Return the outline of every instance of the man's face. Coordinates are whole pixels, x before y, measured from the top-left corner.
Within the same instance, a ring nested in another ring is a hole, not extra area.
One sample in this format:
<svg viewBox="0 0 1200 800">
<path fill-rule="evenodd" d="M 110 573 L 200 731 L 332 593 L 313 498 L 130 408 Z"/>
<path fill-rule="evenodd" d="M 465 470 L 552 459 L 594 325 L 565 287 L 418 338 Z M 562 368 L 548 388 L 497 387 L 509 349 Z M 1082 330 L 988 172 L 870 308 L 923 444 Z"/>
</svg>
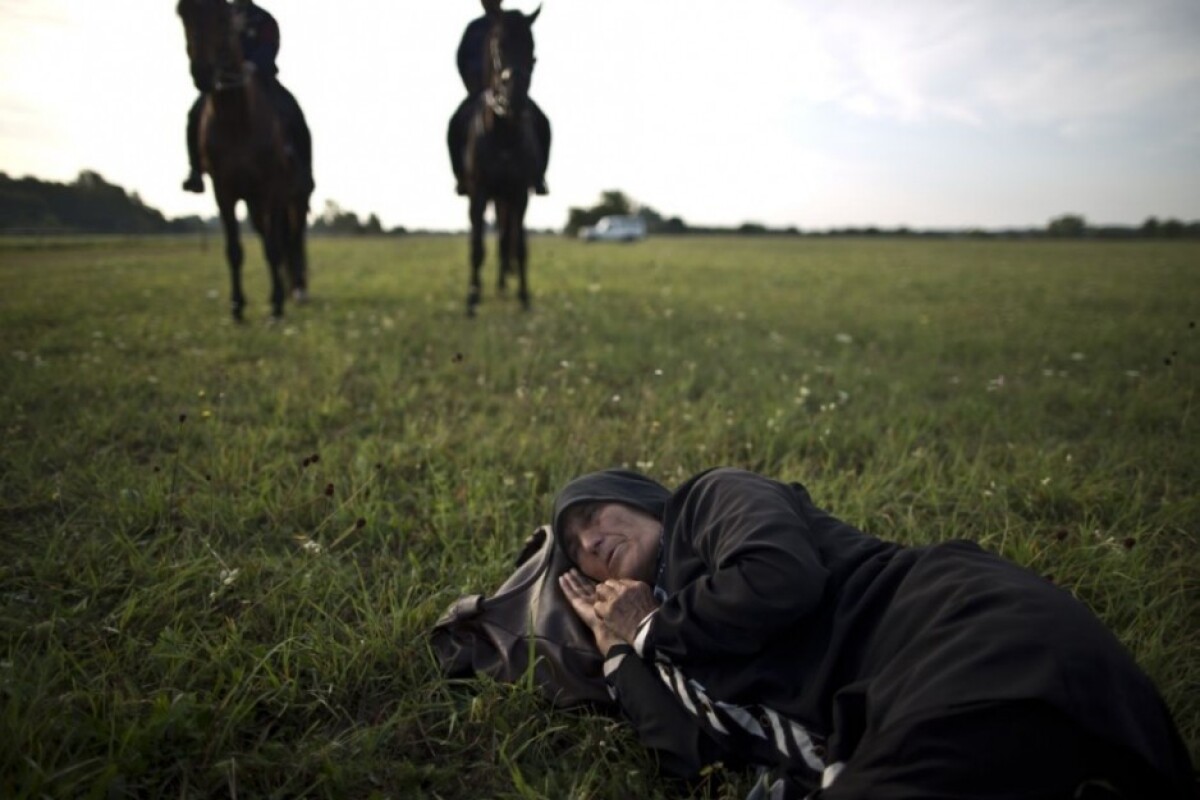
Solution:
<svg viewBox="0 0 1200 800">
<path fill-rule="evenodd" d="M 651 583 L 660 544 L 662 526 L 653 516 L 619 503 L 610 503 L 601 507 L 589 522 L 576 524 L 565 532 L 564 543 L 569 556 L 584 574 L 596 581 L 625 578 Z"/>
</svg>

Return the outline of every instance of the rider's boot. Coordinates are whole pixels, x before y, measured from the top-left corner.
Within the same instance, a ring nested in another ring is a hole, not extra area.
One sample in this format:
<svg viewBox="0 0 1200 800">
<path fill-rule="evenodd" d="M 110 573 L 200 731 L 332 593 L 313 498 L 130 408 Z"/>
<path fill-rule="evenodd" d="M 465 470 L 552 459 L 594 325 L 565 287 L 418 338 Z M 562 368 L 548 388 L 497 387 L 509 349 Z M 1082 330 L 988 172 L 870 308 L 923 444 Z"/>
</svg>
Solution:
<svg viewBox="0 0 1200 800">
<path fill-rule="evenodd" d="M 195 169 L 192 169 L 182 185 L 183 190 L 194 193 L 201 194 L 205 191 L 205 188 L 201 172 Z"/>
<path fill-rule="evenodd" d="M 202 94 L 189 110 L 186 133 L 186 139 L 189 167 L 189 173 L 182 185 L 183 190 L 195 193 L 203 193 L 205 189 L 200 167 L 199 127 L 203 98 Z"/>
</svg>

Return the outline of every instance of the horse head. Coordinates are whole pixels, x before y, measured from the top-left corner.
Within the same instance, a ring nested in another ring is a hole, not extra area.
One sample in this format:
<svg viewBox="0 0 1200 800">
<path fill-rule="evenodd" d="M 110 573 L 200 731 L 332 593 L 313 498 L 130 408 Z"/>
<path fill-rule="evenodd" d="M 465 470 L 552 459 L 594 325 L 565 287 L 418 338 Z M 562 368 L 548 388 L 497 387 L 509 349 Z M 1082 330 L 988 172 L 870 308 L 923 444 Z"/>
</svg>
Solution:
<svg viewBox="0 0 1200 800">
<path fill-rule="evenodd" d="M 233 7 L 225 0 L 179 0 L 176 10 L 184 25 L 191 75 L 196 88 L 202 92 L 243 85 L 244 79 L 241 50 Z"/>
<path fill-rule="evenodd" d="M 526 15 L 516 10 L 505 11 L 494 16 L 487 42 L 486 77 L 489 90 L 488 101 L 493 113 L 500 117 L 521 114 L 528 95 L 535 61 L 532 26 L 542 11 L 540 6 L 532 14 Z"/>
</svg>

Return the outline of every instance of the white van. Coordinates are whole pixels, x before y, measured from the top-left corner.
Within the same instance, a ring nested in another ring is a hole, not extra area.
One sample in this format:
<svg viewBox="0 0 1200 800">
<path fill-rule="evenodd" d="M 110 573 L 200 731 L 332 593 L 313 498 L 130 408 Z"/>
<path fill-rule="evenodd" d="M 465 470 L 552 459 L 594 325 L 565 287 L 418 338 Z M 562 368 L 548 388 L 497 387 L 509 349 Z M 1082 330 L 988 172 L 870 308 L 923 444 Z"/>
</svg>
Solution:
<svg viewBox="0 0 1200 800">
<path fill-rule="evenodd" d="M 646 235 L 646 223 L 640 216 L 632 215 L 611 215 L 603 217 L 593 226 L 582 228 L 579 232 L 579 237 L 586 241 L 621 241 L 630 242 L 644 239 Z"/>
</svg>

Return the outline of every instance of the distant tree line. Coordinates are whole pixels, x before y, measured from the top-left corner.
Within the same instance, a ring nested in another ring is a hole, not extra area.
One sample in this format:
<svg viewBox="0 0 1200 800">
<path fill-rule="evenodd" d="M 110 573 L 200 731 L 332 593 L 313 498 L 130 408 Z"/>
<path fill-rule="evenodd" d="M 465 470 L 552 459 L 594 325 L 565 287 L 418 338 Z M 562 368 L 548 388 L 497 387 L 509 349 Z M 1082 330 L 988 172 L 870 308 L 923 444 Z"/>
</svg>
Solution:
<svg viewBox="0 0 1200 800">
<path fill-rule="evenodd" d="M 169 220 L 159 211 L 146 205 L 136 192 L 129 193 L 119 186 L 111 184 L 95 171 L 83 170 L 73 183 L 45 182 L 31 177 L 13 178 L 0 171 L 0 231 L 15 232 L 21 231 L 143 234 L 154 233 L 183 233 L 202 229 L 206 223 L 198 216 Z"/>
<path fill-rule="evenodd" d="M 1140 227 L 1124 226 L 1089 226 L 1085 218 L 1076 214 L 1064 214 L 1049 221 L 1045 233 L 1052 238 L 1139 238 L 1164 239 L 1200 238 L 1200 221 L 1185 223 L 1177 219 L 1160 220 L 1152 216 L 1146 219 Z"/>
<path fill-rule="evenodd" d="M 84 169 L 72 183 L 47 182 L 32 177 L 14 178 L 0 171 L 0 233 L 61 233 L 134 234 L 190 233 L 220 227 L 216 217 L 205 219 L 195 215 L 171 219 L 144 203 L 138 194 L 108 182 L 97 172 Z M 343 209 L 333 201 L 329 201 L 310 227 L 312 233 L 339 235 L 404 234 L 406 229 L 399 227 L 385 231 L 377 215 L 371 213 L 364 222 L 354 213 Z"/>
<path fill-rule="evenodd" d="M 618 190 L 609 190 L 601 193 L 599 203 L 589 208 L 569 208 L 567 222 L 563 232 L 569 236 L 576 236 L 581 229 L 595 225 L 602 217 L 616 215 L 638 215 L 646 222 L 647 232 L 651 234 L 672 233 L 686 233 L 690 229 L 679 217 L 665 217 L 650 207 L 637 204 L 623 192 Z"/>
<path fill-rule="evenodd" d="M 858 226 L 802 231 L 797 226 L 771 227 L 755 221 L 747 221 L 735 226 L 696 226 L 688 224 L 678 216 L 667 217 L 649 206 L 638 203 L 620 190 L 607 190 L 602 192 L 596 205 L 585 208 L 570 207 L 563 233 L 568 236 L 576 236 L 582 228 L 594 225 L 605 215 L 637 215 L 643 217 L 649 234 L 687 234 L 710 235 L 863 237 L 886 236 L 995 238 L 1049 238 L 1159 239 L 1200 238 L 1200 221 L 1185 223 L 1175 219 L 1161 220 L 1151 216 L 1141 226 L 1090 226 L 1082 215 L 1065 214 L 1050 220 L 1044 228 L 988 230 L 979 228 L 967 229 L 913 229 L 907 226 L 891 228 L 875 226 Z"/>
<path fill-rule="evenodd" d="M 327 200 L 323 212 L 310 224 L 310 232 L 317 235 L 333 235 L 337 236 L 356 235 L 403 235 L 408 231 L 401 226 L 385 231 L 377 215 L 372 212 L 365 221 L 361 221 L 356 213 L 343 209 L 335 201 Z"/>
</svg>

